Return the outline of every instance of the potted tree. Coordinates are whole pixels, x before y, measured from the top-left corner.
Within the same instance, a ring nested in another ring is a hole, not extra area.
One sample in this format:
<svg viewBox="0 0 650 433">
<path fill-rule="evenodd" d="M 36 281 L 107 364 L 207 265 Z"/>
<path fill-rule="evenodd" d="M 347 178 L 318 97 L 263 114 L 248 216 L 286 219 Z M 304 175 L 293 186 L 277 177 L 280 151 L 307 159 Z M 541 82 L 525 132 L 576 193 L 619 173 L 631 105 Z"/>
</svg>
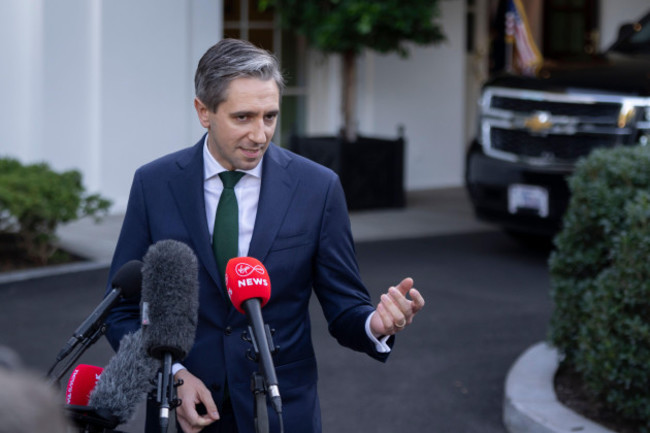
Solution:
<svg viewBox="0 0 650 433">
<path fill-rule="evenodd" d="M 336 54 L 342 57 L 342 87 L 341 92 L 343 125 L 338 136 L 326 137 L 292 137 L 291 146 L 293 150 L 331 168 L 339 174 L 350 210 L 379 207 L 400 207 L 405 205 L 403 180 L 404 164 L 404 138 L 401 132 L 396 141 L 360 136 L 356 130 L 357 58 L 366 48 L 382 53 L 398 52 L 403 58 L 408 56 L 407 42 L 423 45 L 440 42 L 445 39 L 440 27 L 434 20 L 439 17 L 438 0 L 260 0 L 261 9 L 272 7 L 280 14 L 282 26 L 304 36 L 310 46 L 327 54 Z"/>
</svg>

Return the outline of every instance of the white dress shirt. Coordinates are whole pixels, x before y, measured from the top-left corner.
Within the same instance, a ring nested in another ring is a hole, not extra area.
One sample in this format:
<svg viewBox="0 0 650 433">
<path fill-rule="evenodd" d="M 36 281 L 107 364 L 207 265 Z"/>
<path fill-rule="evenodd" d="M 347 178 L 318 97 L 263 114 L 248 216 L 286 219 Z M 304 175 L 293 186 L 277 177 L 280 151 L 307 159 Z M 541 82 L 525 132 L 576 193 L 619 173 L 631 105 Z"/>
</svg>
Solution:
<svg viewBox="0 0 650 433">
<path fill-rule="evenodd" d="M 238 250 L 238 257 L 247 257 L 256 219 L 261 185 L 262 165 L 261 161 L 254 169 L 246 171 L 238 170 L 246 174 L 237 182 L 234 188 L 238 206 L 239 235 Z M 204 198 L 207 223 L 211 239 L 213 232 L 217 206 L 223 190 L 223 184 L 218 174 L 227 170 L 212 156 L 208 149 L 207 136 L 203 147 L 204 165 Z"/>
</svg>

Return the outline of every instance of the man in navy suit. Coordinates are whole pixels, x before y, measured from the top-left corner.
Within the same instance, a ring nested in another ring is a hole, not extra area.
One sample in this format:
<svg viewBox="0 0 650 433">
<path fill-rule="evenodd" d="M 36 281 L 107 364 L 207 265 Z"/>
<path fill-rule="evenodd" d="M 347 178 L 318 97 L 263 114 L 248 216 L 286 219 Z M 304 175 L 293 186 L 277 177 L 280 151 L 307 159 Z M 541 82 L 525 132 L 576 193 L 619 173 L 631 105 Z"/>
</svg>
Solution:
<svg viewBox="0 0 650 433">
<path fill-rule="evenodd" d="M 258 365 L 245 357 L 251 345 L 240 337 L 248 326 L 247 318 L 232 307 L 223 285 L 223 269 L 219 269 L 211 246 L 217 204 L 224 188 L 219 173 L 226 171 L 244 172 L 234 189 L 238 204 L 238 255 L 256 257 L 267 268 L 272 285 L 271 298 L 263 310 L 264 321 L 277 331 L 272 339 L 282 349 L 273 356 L 283 401 L 283 419 L 286 432 L 321 432 L 320 410 L 317 393 L 317 369 L 311 338 L 308 304 L 313 289 L 319 300 L 331 333 L 341 344 L 383 361 L 387 359 L 396 332 L 404 330 L 425 302 L 408 277 L 385 293 L 375 309 L 359 275 L 344 195 L 338 178 L 332 171 L 271 143 L 280 109 L 279 104 L 284 83 L 275 57 L 245 41 L 225 39 L 210 48 L 200 60 L 195 77 L 196 97 L 194 102 L 198 117 L 208 133 L 193 146 L 158 159 L 136 170 L 125 217 L 108 279 L 124 264 L 133 259 L 141 259 L 153 243 L 169 238 L 188 244 L 199 259 L 199 319 L 194 346 L 182 364 L 174 366 L 175 378 L 183 381 L 177 392 L 183 403 L 176 411 L 178 423 L 184 432 L 254 432 L 253 396 L 250 390 L 250 378 Z M 125 334 L 139 327 L 139 312 L 137 302 L 123 302 L 109 315 L 107 337 L 115 349 Z M 268 410 L 272 432 L 278 432 L 278 421 L 272 410 Z"/>
</svg>

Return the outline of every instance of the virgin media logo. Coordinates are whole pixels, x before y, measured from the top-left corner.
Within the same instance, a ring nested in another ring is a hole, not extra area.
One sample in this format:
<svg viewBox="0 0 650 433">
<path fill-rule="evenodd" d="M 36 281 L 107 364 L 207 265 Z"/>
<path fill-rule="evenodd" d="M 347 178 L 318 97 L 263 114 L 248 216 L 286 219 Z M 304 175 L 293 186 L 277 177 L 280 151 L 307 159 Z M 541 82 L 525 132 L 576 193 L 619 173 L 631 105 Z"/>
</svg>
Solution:
<svg viewBox="0 0 650 433">
<path fill-rule="evenodd" d="M 255 273 L 261 275 L 265 275 L 265 270 L 263 266 L 259 265 L 252 266 L 252 265 L 245 263 L 240 263 L 236 265 L 235 270 L 236 274 L 241 277 L 247 277 L 252 275 Z"/>
</svg>

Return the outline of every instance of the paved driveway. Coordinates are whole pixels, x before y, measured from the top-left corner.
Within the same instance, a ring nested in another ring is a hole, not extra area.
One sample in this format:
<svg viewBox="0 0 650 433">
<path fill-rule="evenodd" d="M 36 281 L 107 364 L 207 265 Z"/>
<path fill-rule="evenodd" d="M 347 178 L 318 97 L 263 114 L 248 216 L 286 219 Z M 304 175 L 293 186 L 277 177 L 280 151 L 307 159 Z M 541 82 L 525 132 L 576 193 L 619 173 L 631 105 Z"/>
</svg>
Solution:
<svg viewBox="0 0 650 433">
<path fill-rule="evenodd" d="M 341 347 L 328 335 L 317 303 L 313 305 L 314 337 L 320 369 L 320 392 L 325 433 L 367 432 L 380 433 L 425 432 L 448 433 L 504 433 L 501 418 L 504 381 L 508 370 L 518 355 L 529 346 L 545 338 L 551 307 L 546 259 L 547 253 L 524 248 L 502 233 L 493 231 L 434 236 L 417 239 L 360 242 L 357 249 L 362 275 L 375 300 L 389 286 L 405 276 L 412 276 L 428 303 L 410 329 L 400 335 L 391 356 L 385 365 Z M 62 346 L 74 330 L 100 301 L 106 276 L 106 269 L 0 285 L 0 344 L 7 345 L 17 351 L 29 367 L 45 372 Z M 104 339 L 85 352 L 79 362 L 103 366 L 113 353 Z M 139 418 L 124 430 L 136 432 L 142 423 Z"/>
</svg>

